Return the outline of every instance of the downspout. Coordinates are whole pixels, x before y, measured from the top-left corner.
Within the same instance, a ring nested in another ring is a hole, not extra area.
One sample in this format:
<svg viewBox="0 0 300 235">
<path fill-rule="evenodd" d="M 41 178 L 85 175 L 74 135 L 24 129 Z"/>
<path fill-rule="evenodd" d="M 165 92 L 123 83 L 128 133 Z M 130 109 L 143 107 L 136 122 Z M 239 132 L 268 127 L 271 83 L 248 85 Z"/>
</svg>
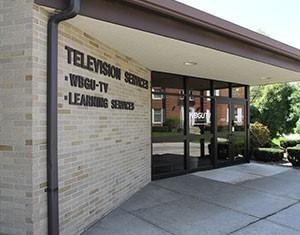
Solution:
<svg viewBox="0 0 300 235">
<path fill-rule="evenodd" d="M 47 57 L 47 198 L 48 220 L 48 235 L 59 235 L 59 219 L 58 196 L 58 165 L 57 148 L 58 150 L 57 141 L 58 136 L 57 133 L 57 89 L 58 67 L 58 26 L 60 22 L 75 17 L 79 13 L 80 7 L 80 0 L 70 0 L 69 5 L 66 9 L 59 13 L 51 16 L 48 21 Z"/>
</svg>

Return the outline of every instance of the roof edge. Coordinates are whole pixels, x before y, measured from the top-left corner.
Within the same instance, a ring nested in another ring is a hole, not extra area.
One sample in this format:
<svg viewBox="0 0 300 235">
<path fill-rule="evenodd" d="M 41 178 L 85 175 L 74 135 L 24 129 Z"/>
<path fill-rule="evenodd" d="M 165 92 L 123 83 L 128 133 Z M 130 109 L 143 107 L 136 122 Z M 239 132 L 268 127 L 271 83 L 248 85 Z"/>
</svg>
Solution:
<svg viewBox="0 0 300 235">
<path fill-rule="evenodd" d="M 194 8 L 172 0 L 90 0 L 88 1 L 82 1 L 82 7 L 80 15 L 134 29 L 193 44 L 224 52 L 249 59 L 298 72 L 300 72 L 300 50 L 260 34 L 237 25 Z M 34 0 L 35 4 L 59 10 L 64 9 L 68 4 L 68 0 Z"/>
<path fill-rule="evenodd" d="M 300 49 L 296 48 L 274 39 L 228 21 L 205 12 L 184 4 L 173 0 L 166 0 L 162 1 L 156 0 L 124 0 L 132 4 L 134 4 L 171 17 L 201 26 L 213 31 L 244 41 L 274 52 L 290 57 L 294 59 L 300 60 Z"/>
</svg>

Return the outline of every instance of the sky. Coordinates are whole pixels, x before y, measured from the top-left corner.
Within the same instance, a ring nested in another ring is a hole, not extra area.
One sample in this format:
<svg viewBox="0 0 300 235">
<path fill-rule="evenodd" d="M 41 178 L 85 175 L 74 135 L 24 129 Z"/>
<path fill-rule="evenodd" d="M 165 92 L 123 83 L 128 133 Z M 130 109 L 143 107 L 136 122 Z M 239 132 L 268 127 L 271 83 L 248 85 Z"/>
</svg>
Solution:
<svg viewBox="0 0 300 235">
<path fill-rule="evenodd" d="M 229 21 L 252 30 L 258 32 L 262 32 L 272 38 L 294 47 L 300 49 L 300 0 L 176 0 Z"/>
</svg>

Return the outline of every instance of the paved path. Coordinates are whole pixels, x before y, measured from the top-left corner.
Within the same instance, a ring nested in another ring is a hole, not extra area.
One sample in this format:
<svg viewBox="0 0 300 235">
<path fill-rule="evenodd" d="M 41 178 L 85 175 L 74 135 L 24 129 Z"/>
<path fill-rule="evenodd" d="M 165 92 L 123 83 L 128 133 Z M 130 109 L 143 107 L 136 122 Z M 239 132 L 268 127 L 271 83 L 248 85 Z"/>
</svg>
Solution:
<svg viewBox="0 0 300 235">
<path fill-rule="evenodd" d="M 254 234 L 261 235 L 268 234 L 273 235 L 282 234 L 287 235 L 300 234 L 300 170 L 282 167 L 252 163 L 248 164 L 202 172 L 156 181 L 151 183 L 132 197 L 120 207 L 104 218 L 87 231 L 84 235 L 185 235 L 220 234 L 249 235 Z"/>
</svg>

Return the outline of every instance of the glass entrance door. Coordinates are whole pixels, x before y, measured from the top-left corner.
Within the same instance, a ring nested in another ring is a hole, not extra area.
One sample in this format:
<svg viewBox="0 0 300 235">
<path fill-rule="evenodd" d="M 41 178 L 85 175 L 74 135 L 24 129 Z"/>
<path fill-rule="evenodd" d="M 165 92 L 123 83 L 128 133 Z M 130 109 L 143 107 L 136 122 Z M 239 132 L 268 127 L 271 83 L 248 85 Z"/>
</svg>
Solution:
<svg viewBox="0 0 300 235">
<path fill-rule="evenodd" d="M 229 161 L 231 161 L 231 143 L 230 145 L 231 139 L 231 132 L 230 111 L 230 103 L 226 100 L 228 99 L 222 100 L 217 99 L 216 104 L 216 126 L 215 147 L 215 152 L 217 160 L 217 163 L 221 163 Z"/>
<path fill-rule="evenodd" d="M 240 102 L 232 101 L 231 103 L 232 119 L 231 124 L 232 122 L 231 131 L 232 154 L 233 160 L 241 160 L 246 158 L 246 141 L 247 137 L 246 128 L 246 105 L 244 102 Z"/>
<path fill-rule="evenodd" d="M 216 130 L 215 145 L 217 164 L 231 164 L 235 161 L 241 161 L 245 160 L 246 156 L 246 106 L 245 102 L 227 98 L 216 98 L 216 113 L 215 117 L 216 119 Z"/>
<path fill-rule="evenodd" d="M 196 170 L 210 168 L 213 162 L 211 156 L 210 152 L 212 136 L 211 127 L 211 99 L 203 97 L 193 97 L 193 100 L 188 103 L 190 103 L 189 116 L 189 170 L 193 171 Z"/>
</svg>

